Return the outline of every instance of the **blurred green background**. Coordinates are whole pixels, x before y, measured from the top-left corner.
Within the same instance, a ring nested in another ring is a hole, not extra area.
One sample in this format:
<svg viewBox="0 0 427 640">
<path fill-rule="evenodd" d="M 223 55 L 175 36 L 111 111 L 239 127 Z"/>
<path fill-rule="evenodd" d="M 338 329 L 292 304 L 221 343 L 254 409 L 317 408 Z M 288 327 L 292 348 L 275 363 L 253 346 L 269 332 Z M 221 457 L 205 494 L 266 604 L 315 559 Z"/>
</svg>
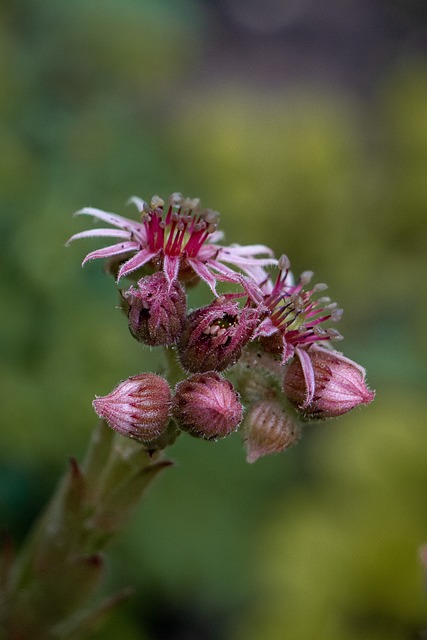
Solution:
<svg viewBox="0 0 427 640">
<path fill-rule="evenodd" d="M 346 338 L 342 350 L 367 368 L 369 384 L 378 391 L 375 404 L 336 421 L 310 426 L 296 449 L 247 466 L 238 436 L 213 444 L 182 437 L 169 453 L 177 463 L 158 480 L 129 528 L 112 549 L 106 593 L 128 584 L 135 586 L 134 597 L 113 614 L 97 639 L 307 640 L 404 640 L 414 638 L 427 623 L 427 601 L 417 554 L 419 545 L 427 540 L 427 334 L 426 330 L 427 168 L 427 5 L 422 1 L 347 0 L 343 3 L 306 1 L 175 0 L 4 0 L 0 6 L 0 245 L 2 309 L 0 319 L 0 404 L 1 408 L 0 491 L 1 521 L 20 542 L 72 454 L 81 459 L 95 418 L 90 404 L 95 394 L 106 394 L 120 379 L 159 366 L 159 355 L 134 343 L 118 308 L 114 282 L 105 276 L 100 261 L 79 269 L 83 255 L 103 242 L 88 239 L 64 250 L 67 237 L 90 226 L 90 220 L 72 219 L 72 212 L 87 204 L 132 216 L 125 204 L 129 196 L 167 195 L 178 190 L 221 212 L 227 242 L 264 243 L 290 257 L 295 273 L 311 268 L 345 310 L 340 329 Z"/>
</svg>

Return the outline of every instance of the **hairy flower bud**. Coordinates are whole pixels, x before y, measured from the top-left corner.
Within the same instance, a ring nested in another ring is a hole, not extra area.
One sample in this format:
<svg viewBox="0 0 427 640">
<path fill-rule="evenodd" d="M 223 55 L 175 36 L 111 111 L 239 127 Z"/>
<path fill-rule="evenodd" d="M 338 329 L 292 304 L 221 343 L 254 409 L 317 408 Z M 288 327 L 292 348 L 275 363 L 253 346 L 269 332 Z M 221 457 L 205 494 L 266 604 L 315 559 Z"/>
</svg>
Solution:
<svg viewBox="0 0 427 640">
<path fill-rule="evenodd" d="M 240 310 L 238 303 L 221 296 L 209 305 L 196 310 L 189 314 L 186 325 L 178 345 L 179 358 L 182 365 L 186 370 L 193 373 L 210 371 L 214 370 L 221 371 L 234 364 L 239 359 L 242 349 L 250 338 L 257 324 L 258 318 L 258 312 L 254 309 L 246 307 Z"/>
<path fill-rule="evenodd" d="M 103 397 L 97 397 L 93 402 L 93 406 L 99 417 L 104 418 L 113 429 L 124 436 L 146 443 L 157 439 L 165 432 L 168 426 L 171 400 L 171 393 L 168 383 L 160 376 L 150 373 L 144 373 L 129 378 L 122 382 L 109 394 Z"/>
<path fill-rule="evenodd" d="M 359 365 L 336 351 L 314 346 L 306 351 L 311 363 L 314 379 L 314 393 L 309 403 L 306 402 L 307 394 L 307 382 L 300 359 L 296 358 L 290 364 L 285 375 L 283 386 L 284 393 L 303 413 L 306 417 L 320 419 L 339 416 L 346 413 L 358 405 L 370 403 L 374 399 L 375 393 L 368 388 L 365 381 L 365 370 Z"/>
<path fill-rule="evenodd" d="M 239 396 L 230 382 L 215 372 L 207 372 L 193 375 L 177 385 L 172 404 L 172 414 L 180 428 L 195 436 L 210 440 L 228 436 L 238 428 L 243 416 L 243 409 L 239 400 Z"/>
<path fill-rule="evenodd" d="M 132 287 L 126 291 L 122 292 L 122 296 L 127 306 L 130 333 L 139 341 L 152 346 L 174 344 L 178 339 L 182 331 L 185 320 L 186 308 L 186 298 L 184 290 L 177 280 L 169 283 L 163 272 L 157 272 L 138 281 L 138 288 Z"/>
<path fill-rule="evenodd" d="M 280 402 L 273 400 L 261 400 L 251 406 L 244 420 L 242 429 L 243 439 L 247 453 L 247 462 L 251 463 L 255 462 L 258 458 L 274 453 L 279 453 L 289 448 L 297 442 L 300 435 L 300 428 L 298 424 L 292 416 L 286 412 Z"/>
</svg>

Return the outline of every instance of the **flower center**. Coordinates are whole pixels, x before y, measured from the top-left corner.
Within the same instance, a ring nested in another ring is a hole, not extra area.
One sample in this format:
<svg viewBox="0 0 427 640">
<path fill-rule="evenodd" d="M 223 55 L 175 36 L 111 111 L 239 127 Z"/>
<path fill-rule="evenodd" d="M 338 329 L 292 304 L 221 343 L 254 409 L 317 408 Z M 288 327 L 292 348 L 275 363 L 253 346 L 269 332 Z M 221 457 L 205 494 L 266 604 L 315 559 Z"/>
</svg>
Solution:
<svg viewBox="0 0 427 640">
<path fill-rule="evenodd" d="M 304 287 L 308 284 L 313 276 L 312 272 L 303 272 L 296 284 L 291 284 L 289 276 L 289 260 L 284 255 L 279 261 L 279 274 L 271 293 L 265 297 L 265 304 L 270 312 L 270 319 L 272 323 L 285 338 L 288 344 L 309 344 L 320 340 L 339 339 L 340 335 L 335 329 L 324 329 L 319 326 L 326 320 L 339 321 L 343 311 L 337 308 L 336 303 L 332 303 L 329 297 L 312 298 L 315 294 L 326 289 L 327 285 L 320 283 L 315 285 L 309 290 L 305 292 Z"/>
<path fill-rule="evenodd" d="M 168 200 L 168 210 L 164 212 L 164 201 L 156 195 L 152 198 L 149 209 L 143 213 L 142 219 L 147 235 L 147 241 L 150 251 L 157 252 L 162 250 L 164 254 L 173 257 L 180 257 L 185 253 L 188 258 L 195 258 L 210 235 L 216 231 L 219 219 L 219 214 L 211 209 L 200 210 L 200 201 L 196 199 L 185 199 L 179 194 L 172 194 Z"/>
<path fill-rule="evenodd" d="M 203 332 L 207 335 L 215 335 L 218 337 L 224 335 L 230 327 L 235 326 L 238 322 L 237 316 L 225 313 L 221 318 L 217 319 L 208 326 Z"/>
</svg>

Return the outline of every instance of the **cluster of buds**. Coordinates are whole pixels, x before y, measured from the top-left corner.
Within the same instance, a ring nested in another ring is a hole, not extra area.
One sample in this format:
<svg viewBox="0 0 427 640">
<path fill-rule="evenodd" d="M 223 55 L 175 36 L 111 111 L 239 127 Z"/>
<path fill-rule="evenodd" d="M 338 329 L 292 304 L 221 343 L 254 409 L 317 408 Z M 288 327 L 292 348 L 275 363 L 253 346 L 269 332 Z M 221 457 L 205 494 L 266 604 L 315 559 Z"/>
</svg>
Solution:
<svg viewBox="0 0 427 640">
<path fill-rule="evenodd" d="M 142 215 L 139 222 L 93 208 L 82 209 L 78 214 L 91 215 L 110 224 L 112 228 L 94 229 L 76 234 L 70 240 L 97 236 L 118 238 L 118 243 L 90 252 L 82 262 L 105 257 L 114 262 L 117 281 L 130 277 L 134 284 L 120 291 L 132 336 L 141 343 L 151 346 L 163 346 L 175 360 L 175 377 L 167 379 L 151 373 L 144 373 L 125 380 L 111 393 L 94 401 L 95 411 L 122 435 L 138 440 L 149 450 L 162 448 L 172 443 L 180 431 L 208 440 L 223 438 L 240 429 L 250 463 L 267 454 L 286 450 L 300 438 L 302 422 L 336 417 L 373 400 L 375 394 L 366 386 L 364 369 L 332 348 L 329 343 L 342 337 L 327 323 L 339 321 L 342 311 L 327 297 L 319 294 L 327 288 L 323 283 L 311 285 L 312 272 L 305 271 L 295 283 L 287 256 L 276 260 L 268 247 L 260 245 L 226 247 L 218 244 L 223 234 L 218 230 L 219 214 L 209 209 L 201 209 L 199 199 L 186 199 L 174 192 L 166 202 L 156 195 L 147 203 L 136 197 L 130 199 Z M 187 310 L 187 293 L 199 281 L 205 281 L 214 296 L 211 304 L 192 310 Z M 217 285 L 233 286 L 234 291 L 218 294 Z"/>
</svg>

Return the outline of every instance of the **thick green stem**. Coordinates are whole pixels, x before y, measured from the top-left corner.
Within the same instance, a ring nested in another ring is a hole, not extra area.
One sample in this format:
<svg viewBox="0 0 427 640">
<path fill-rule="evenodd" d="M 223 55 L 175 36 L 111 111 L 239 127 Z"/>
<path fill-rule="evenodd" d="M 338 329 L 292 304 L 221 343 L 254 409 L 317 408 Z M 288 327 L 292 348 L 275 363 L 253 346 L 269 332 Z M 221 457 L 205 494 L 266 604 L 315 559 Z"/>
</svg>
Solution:
<svg viewBox="0 0 427 640">
<path fill-rule="evenodd" d="M 15 562 L 11 563 L 5 552 L 2 567 L 8 566 L 7 576 L 2 574 L 0 600 L 0 622 L 4 640 L 37 640 L 81 637 L 76 621 L 81 620 L 82 633 L 89 620 L 96 618 L 97 614 L 86 609 L 102 578 L 104 562 L 100 552 L 116 533 L 123 529 L 135 510 L 147 487 L 160 471 L 171 463 L 162 458 L 162 452 L 148 452 L 139 443 L 118 437 L 102 420 L 95 429 L 82 468 L 72 459 L 69 469 L 60 482 L 49 504 L 34 527 Z M 10 544 L 7 551 L 10 556 Z"/>
</svg>

